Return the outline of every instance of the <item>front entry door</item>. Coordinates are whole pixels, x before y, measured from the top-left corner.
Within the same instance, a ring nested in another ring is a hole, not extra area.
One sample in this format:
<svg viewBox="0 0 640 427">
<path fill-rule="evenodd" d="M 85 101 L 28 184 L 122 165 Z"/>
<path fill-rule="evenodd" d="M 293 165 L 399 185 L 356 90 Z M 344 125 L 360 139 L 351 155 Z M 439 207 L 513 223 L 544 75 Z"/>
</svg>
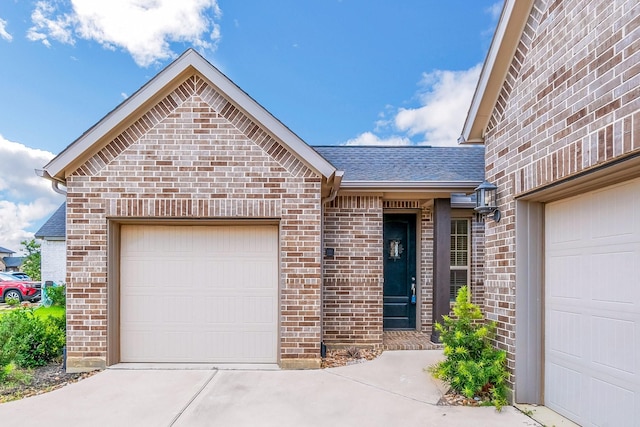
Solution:
<svg viewBox="0 0 640 427">
<path fill-rule="evenodd" d="M 383 325 L 384 329 L 416 329 L 416 303 L 417 299 L 416 266 L 416 214 L 385 214 L 383 234 L 384 278 Z"/>
</svg>

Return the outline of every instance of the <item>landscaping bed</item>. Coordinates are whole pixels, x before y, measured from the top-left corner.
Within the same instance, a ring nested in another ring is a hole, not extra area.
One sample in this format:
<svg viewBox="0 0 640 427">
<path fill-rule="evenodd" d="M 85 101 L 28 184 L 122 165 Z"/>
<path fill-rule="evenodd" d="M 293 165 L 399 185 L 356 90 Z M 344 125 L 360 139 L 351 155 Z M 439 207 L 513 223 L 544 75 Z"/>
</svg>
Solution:
<svg viewBox="0 0 640 427">
<path fill-rule="evenodd" d="M 8 402 L 49 392 L 91 376 L 99 371 L 80 373 L 66 373 L 63 369 L 61 364 L 51 364 L 40 367 L 24 370 L 14 371 L 10 378 L 0 384 L 0 403 Z"/>
<path fill-rule="evenodd" d="M 326 357 L 322 359 L 321 368 L 330 368 L 343 366 L 365 362 L 369 360 L 373 360 L 381 354 L 383 350 L 364 349 L 360 349 L 353 347 L 350 348 L 342 349 L 327 350 Z"/>
</svg>

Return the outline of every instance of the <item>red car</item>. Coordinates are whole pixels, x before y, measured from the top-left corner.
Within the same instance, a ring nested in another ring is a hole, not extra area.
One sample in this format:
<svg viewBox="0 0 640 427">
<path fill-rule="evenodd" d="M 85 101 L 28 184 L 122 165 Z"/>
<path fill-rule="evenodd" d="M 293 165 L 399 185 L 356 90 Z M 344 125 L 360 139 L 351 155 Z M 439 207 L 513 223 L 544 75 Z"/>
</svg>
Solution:
<svg viewBox="0 0 640 427">
<path fill-rule="evenodd" d="M 19 279 L 9 274 L 4 273 L 0 273 L 0 302 L 6 302 L 7 299 L 16 299 L 19 301 L 28 301 L 32 302 L 40 300 L 41 296 L 41 283 L 37 282 L 27 281 Z"/>
</svg>

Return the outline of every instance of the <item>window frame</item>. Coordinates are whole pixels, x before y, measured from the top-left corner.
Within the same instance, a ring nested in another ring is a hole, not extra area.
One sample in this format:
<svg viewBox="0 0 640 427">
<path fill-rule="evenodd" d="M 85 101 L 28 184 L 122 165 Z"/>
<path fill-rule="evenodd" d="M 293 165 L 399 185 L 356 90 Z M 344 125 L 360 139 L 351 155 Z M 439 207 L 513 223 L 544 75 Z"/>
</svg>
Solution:
<svg viewBox="0 0 640 427">
<path fill-rule="evenodd" d="M 467 239 L 466 256 L 466 266 L 452 265 L 451 259 L 454 253 L 460 252 L 460 249 L 451 245 L 449 257 L 450 261 L 450 272 L 457 271 L 466 271 L 466 284 L 462 286 L 466 286 L 471 293 L 471 242 L 472 236 L 471 223 L 471 219 L 467 217 L 451 217 L 451 226 L 453 226 L 454 222 L 463 221 L 466 223 L 466 235 Z M 455 296 L 460 288 L 461 286 L 456 286 L 452 279 L 453 279 L 451 272 L 450 274 L 449 288 L 450 300 L 451 302 L 455 301 Z M 463 236 L 457 233 L 451 233 L 451 240 L 453 241 L 455 236 Z M 454 230 L 458 230 L 456 226 Z"/>
</svg>

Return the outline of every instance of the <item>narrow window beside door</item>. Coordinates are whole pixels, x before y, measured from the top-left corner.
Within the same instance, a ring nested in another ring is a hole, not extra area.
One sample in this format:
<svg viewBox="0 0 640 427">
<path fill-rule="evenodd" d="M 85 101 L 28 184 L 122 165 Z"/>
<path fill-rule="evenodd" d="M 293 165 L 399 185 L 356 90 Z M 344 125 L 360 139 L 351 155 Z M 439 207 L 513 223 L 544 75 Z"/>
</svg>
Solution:
<svg viewBox="0 0 640 427">
<path fill-rule="evenodd" d="M 453 302 L 460 288 L 469 284 L 469 253 L 470 249 L 469 247 L 470 241 L 469 237 L 470 233 L 469 228 L 471 222 L 467 219 L 452 219 L 451 224 L 450 284 L 450 298 Z"/>
</svg>

